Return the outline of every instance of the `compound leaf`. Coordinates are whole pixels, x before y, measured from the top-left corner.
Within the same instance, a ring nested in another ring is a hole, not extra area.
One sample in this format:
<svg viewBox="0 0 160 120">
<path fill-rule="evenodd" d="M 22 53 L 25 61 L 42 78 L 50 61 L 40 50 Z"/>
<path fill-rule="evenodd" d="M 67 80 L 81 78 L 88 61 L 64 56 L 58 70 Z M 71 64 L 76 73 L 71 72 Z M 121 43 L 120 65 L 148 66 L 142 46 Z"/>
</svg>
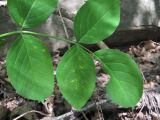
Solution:
<svg viewBox="0 0 160 120">
<path fill-rule="evenodd" d="M 53 73 L 52 60 L 46 47 L 42 44 L 40 40 L 30 35 L 22 35 L 15 41 L 14 42 L 8 52 L 7 57 L 7 72 L 10 80 L 12 84 L 18 93 L 22 96 L 29 99 L 42 101 L 47 97 L 51 95 L 53 90 L 54 84 L 53 77 Z"/>
<path fill-rule="evenodd" d="M 22 28 L 28 28 L 36 26 L 40 24 L 46 20 L 53 12 L 55 9 L 57 4 L 57 0 L 8 0 L 8 6 L 9 12 L 11 16 L 18 25 L 22 26 Z"/>
<path fill-rule="evenodd" d="M 110 80 L 106 87 L 106 90 L 109 96 L 113 102 L 125 107 L 134 107 L 141 97 L 142 96 L 143 86 L 143 81 L 140 70 L 139 69 L 137 65 L 132 59 L 130 56 L 124 53 L 117 50 L 108 49 L 104 49 L 96 52 L 95 54 L 97 58 L 98 59 L 102 62 L 104 70 L 105 71 L 111 76 Z"/>
<path fill-rule="evenodd" d="M 120 0 L 88 0 L 80 9 L 77 14 L 75 18 L 74 27 L 75 35 L 77 39 L 80 43 L 91 44 L 96 43 L 103 40 L 111 35 L 116 29 L 119 23 L 120 19 Z"/>
<path fill-rule="evenodd" d="M 57 71 L 57 78 L 59 87 L 64 97 L 71 105 L 77 109 L 79 109 L 83 107 L 89 98 L 92 94 L 95 87 L 96 75 L 95 66 L 93 61 L 89 53 L 88 53 L 84 50 L 78 45 L 74 45 L 68 52 L 67 51 L 61 60 L 58 66 Z"/>
</svg>

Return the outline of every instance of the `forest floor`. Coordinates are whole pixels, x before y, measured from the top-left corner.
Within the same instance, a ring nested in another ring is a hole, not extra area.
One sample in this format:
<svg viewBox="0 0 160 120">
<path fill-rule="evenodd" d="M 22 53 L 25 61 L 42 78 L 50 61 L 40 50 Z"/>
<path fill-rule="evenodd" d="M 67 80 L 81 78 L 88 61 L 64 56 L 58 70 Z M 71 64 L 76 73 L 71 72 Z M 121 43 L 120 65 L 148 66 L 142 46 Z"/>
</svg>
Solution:
<svg viewBox="0 0 160 120">
<path fill-rule="evenodd" d="M 8 79 L 6 72 L 5 62 L 5 58 L 0 58 L 0 120 L 34 120 L 38 119 L 45 120 L 56 120 L 49 116 L 56 116 L 56 119 L 60 119 L 64 118 L 66 120 L 159 120 L 160 118 L 160 93 L 159 95 L 160 89 L 160 44 L 149 40 L 151 41 L 146 41 L 134 46 L 125 47 L 121 49 L 121 50 L 130 54 L 135 60 L 138 64 L 141 70 L 144 77 L 144 93 L 142 98 L 134 109 L 129 108 L 125 108 L 113 104 L 109 101 L 106 101 L 106 96 L 104 91 L 104 87 L 110 77 L 101 71 L 101 66 L 96 60 L 97 70 L 97 88 L 86 106 L 90 106 L 91 107 L 86 107 L 81 111 L 76 111 L 65 101 L 60 92 L 57 86 L 55 86 L 54 95 L 50 97 L 43 103 L 39 103 L 35 101 L 31 101 L 23 98 L 18 95 L 15 90 L 11 85 Z M 53 62 L 55 69 L 63 53 L 59 51 L 53 53 Z"/>
</svg>

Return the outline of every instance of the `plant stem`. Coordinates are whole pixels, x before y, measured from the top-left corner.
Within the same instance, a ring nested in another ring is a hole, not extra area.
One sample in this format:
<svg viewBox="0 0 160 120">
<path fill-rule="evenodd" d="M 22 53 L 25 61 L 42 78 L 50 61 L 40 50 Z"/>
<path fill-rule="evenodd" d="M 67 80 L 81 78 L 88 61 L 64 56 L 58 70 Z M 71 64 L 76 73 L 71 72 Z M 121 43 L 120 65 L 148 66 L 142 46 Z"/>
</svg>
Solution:
<svg viewBox="0 0 160 120">
<path fill-rule="evenodd" d="M 64 41 L 70 43 L 75 44 L 76 46 L 76 44 L 80 46 L 90 53 L 94 56 L 96 57 L 94 53 L 90 50 L 85 47 L 79 43 L 75 41 L 67 39 L 63 37 L 51 35 L 46 34 L 42 33 L 40 33 L 29 31 L 22 31 L 23 34 L 28 34 L 35 35 L 39 36 L 52 38 Z"/>
<path fill-rule="evenodd" d="M 51 35 L 46 34 L 42 33 L 40 33 L 29 31 L 22 31 L 23 34 L 28 34 L 35 35 L 39 36 L 52 38 L 63 41 L 70 43 L 76 44 L 75 43 L 77 42 L 73 41 L 72 41 L 63 37 Z"/>
<path fill-rule="evenodd" d="M 9 32 L 2 34 L 0 34 L 0 38 L 6 37 L 9 36 L 16 34 L 21 34 L 21 31 L 12 31 L 14 32 Z"/>
<path fill-rule="evenodd" d="M 95 56 L 94 53 L 79 43 L 75 41 L 72 40 L 72 41 L 68 39 L 62 37 L 50 35 L 47 34 L 34 32 L 30 31 L 22 31 L 23 34 L 28 34 L 35 35 L 39 36 L 52 38 L 64 41 L 70 43 L 75 44 L 76 46 L 76 44 L 80 46 L 90 53 L 94 56 Z"/>
<path fill-rule="evenodd" d="M 79 43 L 78 42 L 69 40 L 65 38 L 61 37 L 57 36 L 59 37 L 55 36 L 42 33 L 33 32 L 29 31 L 22 31 L 22 33 L 27 34 L 35 35 L 39 36 L 52 38 L 60 40 L 71 43 L 76 44 L 77 44 L 83 48 L 88 51 L 88 52 L 93 54 L 94 53 Z"/>
<path fill-rule="evenodd" d="M 86 50 L 94 56 L 95 56 L 94 53 L 79 43 L 75 41 L 67 39 L 63 37 L 51 35 L 46 34 L 42 33 L 40 33 L 29 31 L 12 31 L 14 32 L 3 33 L 5 34 L 0 34 L 0 38 L 1 38 L 9 36 L 17 34 L 23 34 L 21 33 L 26 34 L 27 34 L 39 36 L 45 37 L 52 38 L 63 41 L 77 45 L 75 44 L 77 44 Z"/>
</svg>

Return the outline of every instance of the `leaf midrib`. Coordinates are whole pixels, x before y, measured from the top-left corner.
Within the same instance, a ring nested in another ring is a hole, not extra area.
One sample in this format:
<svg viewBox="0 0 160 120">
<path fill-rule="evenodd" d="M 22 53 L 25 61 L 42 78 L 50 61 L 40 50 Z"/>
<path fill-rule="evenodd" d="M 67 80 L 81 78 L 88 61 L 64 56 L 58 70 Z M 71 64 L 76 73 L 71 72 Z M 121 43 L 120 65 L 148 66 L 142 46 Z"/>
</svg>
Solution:
<svg viewBox="0 0 160 120">
<path fill-rule="evenodd" d="M 70 60 L 74 58 L 74 55 L 75 57 L 77 53 L 73 54 L 66 62 L 64 67 L 63 65 L 63 69 L 64 69 L 69 65 L 67 64 L 71 61 Z M 64 79 L 65 82 L 67 77 Z M 69 75 L 68 73 L 67 76 Z"/>
<path fill-rule="evenodd" d="M 106 70 L 107 68 L 109 73 L 114 79 L 115 77 L 115 82 L 118 84 L 120 88 L 123 93 L 123 94 L 127 100 L 128 101 L 130 101 L 125 93 L 125 89 L 124 91 L 123 87 L 121 87 L 121 85 L 119 81 L 117 80 L 117 76 L 116 78 L 112 73 L 109 72 L 112 71 L 109 67 L 102 62 L 104 66 L 105 68 L 106 66 Z M 112 78 L 111 77 L 111 79 L 112 79 Z"/>
<path fill-rule="evenodd" d="M 31 63 L 32 63 L 30 59 L 29 52 L 28 53 L 28 48 L 26 46 L 25 41 L 23 37 L 22 35 L 22 37 L 23 43 L 26 50 L 26 56 L 28 56 L 29 63 L 30 69 L 32 72 L 31 73 L 34 81 L 35 78 L 32 65 Z M 26 82 L 28 81 L 24 82 L 25 83 L 28 83 Z M 26 84 L 26 85 L 27 85 L 28 84 Z"/>
<path fill-rule="evenodd" d="M 23 22 L 22 27 L 23 29 L 25 26 L 25 24 L 30 14 L 33 7 L 36 2 L 36 0 L 34 0 L 28 12 L 28 13 L 25 18 Z"/>
<path fill-rule="evenodd" d="M 118 62 L 114 63 L 109 63 L 105 64 L 107 65 L 118 64 L 124 66 L 126 65 L 123 63 Z M 127 73 L 131 75 L 132 73 L 132 76 L 136 76 L 134 72 L 127 71 L 123 72 L 124 71 L 119 71 L 120 72 Z M 110 70 L 115 71 L 119 72 L 117 71 L 119 70 L 113 70 L 111 68 Z M 117 65 L 117 66 L 118 66 L 119 65 Z"/>
</svg>

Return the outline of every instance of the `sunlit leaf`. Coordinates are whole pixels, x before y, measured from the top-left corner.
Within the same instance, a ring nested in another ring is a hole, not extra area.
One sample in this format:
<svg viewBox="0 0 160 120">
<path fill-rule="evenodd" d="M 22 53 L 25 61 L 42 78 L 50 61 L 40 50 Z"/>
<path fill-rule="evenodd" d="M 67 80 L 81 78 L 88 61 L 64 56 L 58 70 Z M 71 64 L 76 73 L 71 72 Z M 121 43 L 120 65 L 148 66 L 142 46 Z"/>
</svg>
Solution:
<svg viewBox="0 0 160 120">
<path fill-rule="evenodd" d="M 39 25 L 43 22 L 52 14 L 55 9 L 57 5 L 57 1 L 59 0 L 7 0 L 8 4 L 8 9 L 11 16 L 17 24 L 23 27 L 24 28 L 28 28 Z"/>
<path fill-rule="evenodd" d="M 80 9 L 77 14 L 75 18 L 74 27 L 75 35 L 78 41 L 81 43 L 91 44 L 96 43 L 103 40 L 111 35 L 116 29 L 119 23 L 120 19 L 120 0 L 88 0 Z"/>
<path fill-rule="evenodd" d="M 83 107 L 92 94 L 95 86 L 96 76 L 95 66 L 91 57 L 89 53 L 88 53 L 79 46 L 78 45 L 74 45 L 68 52 L 67 51 L 61 60 L 58 66 L 57 71 L 57 78 L 59 87 L 64 97 L 71 105 L 77 109 L 79 109 Z"/>
<path fill-rule="evenodd" d="M 9 50 L 7 57 L 7 72 L 10 80 L 12 84 L 18 93 L 22 96 L 29 99 L 43 101 L 46 97 L 50 96 L 53 90 L 54 84 L 53 77 L 53 73 L 52 60 L 46 48 L 41 42 L 41 41 L 34 37 L 29 35 L 22 35 L 15 41 Z"/>
<path fill-rule="evenodd" d="M 130 56 L 124 53 L 117 50 L 107 49 L 102 49 L 104 50 L 100 50 L 95 53 L 98 59 L 102 62 L 104 70 L 105 71 L 109 74 L 111 78 L 109 82 L 106 87 L 106 90 L 109 96 L 112 100 L 113 102 L 125 107 L 134 107 L 136 104 L 140 99 L 142 95 L 143 87 L 143 82 L 141 73 L 137 65 Z"/>
</svg>

